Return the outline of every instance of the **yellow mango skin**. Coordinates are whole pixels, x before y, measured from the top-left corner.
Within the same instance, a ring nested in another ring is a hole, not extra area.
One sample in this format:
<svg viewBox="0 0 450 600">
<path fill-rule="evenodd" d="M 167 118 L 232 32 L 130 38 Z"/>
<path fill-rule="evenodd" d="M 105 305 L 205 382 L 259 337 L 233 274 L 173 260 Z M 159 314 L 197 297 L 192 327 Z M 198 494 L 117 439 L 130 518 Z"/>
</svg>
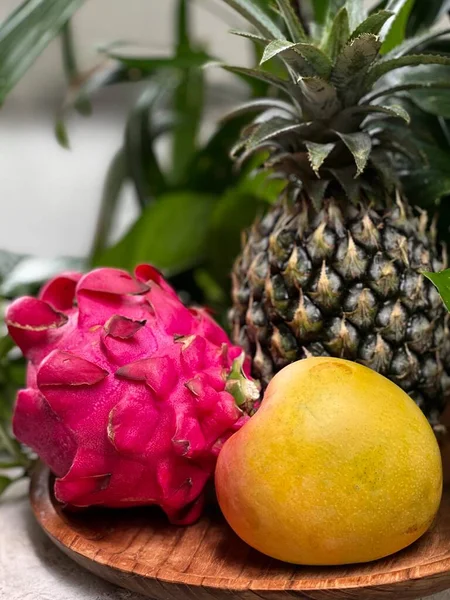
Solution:
<svg viewBox="0 0 450 600">
<path fill-rule="evenodd" d="M 424 415 L 407 394 L 386 378 L 359 364 L 335 358 L 311 358 L 293 363 L 278 373 L 268 387 L 261 407 L 254 417 L 226 442 L 219 456 L 216 471 L 216 488 L 218 500 L 225 517 L 236 533 L 251 546 L 272 557 L 292 563 L 310 565 L 335 565 L 370 561 L 392 554 L 417 540 L 430 526 L 438 510 L 442 492 L 442 466 L 439 448 L 433 432 Z"/>
</svg>

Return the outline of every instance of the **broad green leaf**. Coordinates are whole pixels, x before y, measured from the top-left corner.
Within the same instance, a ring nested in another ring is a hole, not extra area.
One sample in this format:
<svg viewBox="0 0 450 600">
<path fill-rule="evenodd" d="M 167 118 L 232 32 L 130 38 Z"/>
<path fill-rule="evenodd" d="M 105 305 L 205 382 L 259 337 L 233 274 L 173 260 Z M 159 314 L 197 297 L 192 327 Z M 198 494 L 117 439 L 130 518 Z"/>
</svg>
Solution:
<svg viewBox="0 0 450 600">
<path fill-rule="evenodd" d="M 0 281 L 12 271 L 18 263 L 22 261 L 26 256 L 22 254 L 13 253 L 2 249 L 0 252 Z"/>
<path fill-rule="evenodd" d="M 371 137 L 367 133 L 361 132 L 346 134 L 336 131 L 337 135 L 339 136 L 353 156 L 357 169 L 356 177 L 358 177 L 365 169 L 372 147 Z"/>
<path fill-rule="evenodd" d="M 276 0 L 277 6 L 285 21 L 291 37 L 292 41 L 297 42 L 307 42 L 308 40 L 306 33 L 296 13 L 293 8 L 290 0 Z"/>
<path fill-rule="evenodd" d="M 348 40 L 350 35 L 350 29 L 347 9 L 343 6 L 340 10 L 333 21 L 329 30 L 325 31 L 323 39 L 321 43 L 321 47 L 330 58 L 334 61 Z"/>
<path fill-rule="evenodd" d="M 214 208 L 215 196 L 186 192 L 173 192 L 160 197 L 157 202 L 149 205 L 129 231 L 116 245 L 108 249 L 94 260 L 96 265 L 115 266 L 131 270 L 140 262 L 148 262 L 163 270 L 167 274 L 179 273 L 200 262 L 206 257 L 208 249 L 206 242 L 210 225 L 211 215 Z"/>
<path fill-rule="evenodd" d="M 309 161 L 314 172 L 319 178 L 319 169 L 323 164 L 325 160 L 329 155 L 335 147 L 335 143 L 322 144 L 316 143 L 310 141 L 306 141 L 305 144 L 307 148 Z"/>
<path fill-rule="evenodd" d="M 346 0 L 346 6 L 348 14 L 350 31 L 353 32 L 358 26 L 361 23 L 367 18 L 367 12 L 365 9 L 364 3 L 360 0 Z"/>
<path fill-rule="evenodd" d="M 392 17 L 394 13 L 387 11 L 379 11 L 369 16 L 366 20 L 359 24 L 357 28 L 353 31 L 351 35 L 351 39 L 356 38 L 365 33 L 367 33 L 375 35 L 379 34 L 384 24 Z"/>
<path fill-rule="evenodd" d="M 440 170 L 436 170 L 429 166 L 425 168 L 409 171 L 404 177 L 402 181 L 405 191 L 410 202 L 419 206 L 429 206 L 434 212 L 440 200 L 450 195 L 450 176 Z"/>
<path fill-rule="evenodd" d="M 226 4 L 234 9 L 239 13 L 250 23 L 264 36 L 270 38 L 285 39 L 284 34 L 276 25 L 252 0 L 223 0 Z"/>
<path fill-rule="evenodd" d="M 407 35 L 411 36 L 422 30 L 430 28 L 445 12 L 450 10 L 450 0 L 428 0 L 424 3 L 419 0 L 414 3 L 413 9 L 408 20 L 407 31 Z"/>
<path fill-rule="evenodd" d="M 273 57 L 281 54 L 283 56 L 287 51 L 289 54 L 289 62 L 296 62 L 297 59 L 300 63 L 301 57 L 306 60 L 306 65 L 300 64 L 299 69 L 296 73 L 303 76 L 318 75 L 325 78 L 329 76 L 332 68 L 332 64 L 330 60 L 321 50 L 310 44 L 298 43 L 293 43 L 281 40 L 274 40 L 265 48 L 261 62 L 261 64 Z"/>
<path fill-rule="evenodd" d="M 83 4 L 85 0 L 29 0 L 25 0 L 0 26 L 0 106 L 4 101 L 6 96 L 52 40 L 60 33 L 61 29 L 73 15 Z"/>
<path fill-rule="evenodd" d="M 415 66 L 428 64 L 445 65 L 450 66 L 450 57 L 435 55 L 428 55 L 423 54 L 419 55 L 408 55 L 380 62 L 372 67 L 369 71 L 366 80 L 368 87 L 372 87 L 379 78 L 396 69 L 408 66 Z"/>
<path fill-rule="evenodd" d="M 217 202 L 212 213 L 211 225 L 208 235 L 207 245 L 208 249 L 208 255 L 206 267 L 212 278 L 224 289 L 229 293 L 230 275 L 233 263 L 240 251 L 242 232 L 252 224 L 257 216 L 262 213 L 267 204 L 263 199 L 256 194 L 242 190 L 238 187 L 228 190 Z M 246 178 L 252 188 L 250 178 Z M 263 179 L 268 179 L 266 174 Z"/>
<path fill-rule="evenodd" d="M 178 69 L 199 68 L 205 66 L 214 59 L 204 51 L 192 49 L 186 51 L 183 47 L 183 51 L 178 55 L 162 57 L 149 54 L 142 50 L 127 51 L 122 48 L 114 48 L 106 52 L 107 56 L 119 62 L 129 69 L 136 69 L 141 72 L 141 75 L 152 73 L 157 69 L 167 68 L 170 69 Z"/>
<path fill-rule="evenodd" d="M 332 117 L 341 107 L 340 102 L 337 96 L 336 88 L 326 81 L 318 77 L 309 77 L 300 79 L 299 84 L 301 90 L 302 96 L 301 104 L 307 119 L 327 119 Z"/>
<path fill-rule="evenodd" d="M 100 255 L 107 246 L 123 186 L 128 176 L 127 161 L 123 147 L 114 156 L 108 169 L 104 183 L 99 214 L 97 218 L 96 228 L 89 257 L 89 263 L 95 263 L 96 257 Z"/>
<path fill-rule="evenodd" d="M 326 54 L 316 47 L 310 44 L 305 44 L 301 43 L 296 45 L 295 50 L 301 54 L 314 68 L 316 74 L 326 79 L 330 74 L 333 66 L 331 61 Z"/>
<path fill-rule="evenodd" d="M 10 298 L 18 295 L 25 294 L 36 291 L 38 287 L 52 277 L 63 271 L 68 270 L 82 271 L 85 267 L 84 259 L 72 257 L 46 258 L 27 257 L 18 263 L 4 278 L 0 286 L 0 295 Z"/>
<path fill-rule="evenodd" d="M 446 270 L 434 273 L 430 272 L 423 272 L 423 275 L 429 279 L 433 283 L 437 289 L 448 311 L 450 311 L 450 269 L 446 269 Z"/>
<path fill-rule="evenodd" d="M 381 53 L 385 54 L 396 47 L 404 41 L 406 33 L 406 29 L 409 16 L 415 2 L 415 0 L 404 0 L 401 5 L 397 13 L 395 8 L 393 10 L 396 14 L 394 18 L 387 23 L 383 29 L 381 36 L 383 40 L 383 44 L 381 48 Z"/>
<path fill-rule="evenodd" d="M 338 89 L 347 91 L 348 93 L 353 94 L 359 86 L 359 81 L 365 74 L 367 70 L 377 57 L 381 44 L 374 34 L 363 34 L 357 38 L 354 39 L 343 48 L 336 60 L 331 77 L 331 81 Z"/>
</svg>

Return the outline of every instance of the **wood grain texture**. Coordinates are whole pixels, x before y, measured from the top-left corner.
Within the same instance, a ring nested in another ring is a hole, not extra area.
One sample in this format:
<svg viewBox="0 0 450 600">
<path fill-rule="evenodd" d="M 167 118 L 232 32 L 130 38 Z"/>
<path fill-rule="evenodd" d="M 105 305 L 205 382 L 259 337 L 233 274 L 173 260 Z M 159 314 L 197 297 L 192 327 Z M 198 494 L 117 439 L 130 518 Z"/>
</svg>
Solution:
<svg viewBox="0 0 450 600">
<path fill-rule="evenodd" d="M 450 489 L 446 488 L 438 518 L 430 531 L 412 546 L 386 559 L 360 565 L 340 567 L 297 567 L 271 559 L 251 549 L 232 532 L 217 509 L 212 508 L 197 524 L 184 528 L 169 525 L 163 514 L 156 509 L 139 509 L 116 511 L 102 509 L 75 513 L 64 512 L 53 497 L 49 471 L 41 466 L 34 474 L 30 492 L 32 509 L 39 523 L 47 534 L 64 552 L 81 565 L 104 579 L 157 600 L 262 600 L 284 600 L 290 596 L 320 600 L 361 600 L 384 599 L 388 596 L 397 599 L 412 599 L 430 595 L 450 587 Z"/>
</svg>

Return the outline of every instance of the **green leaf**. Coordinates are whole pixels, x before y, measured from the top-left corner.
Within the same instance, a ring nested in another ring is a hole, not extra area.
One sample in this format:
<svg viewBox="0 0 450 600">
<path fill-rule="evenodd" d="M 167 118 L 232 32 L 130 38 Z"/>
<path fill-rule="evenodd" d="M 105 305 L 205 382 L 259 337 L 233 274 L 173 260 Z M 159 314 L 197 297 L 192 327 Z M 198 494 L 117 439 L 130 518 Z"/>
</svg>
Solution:
<svg viewBox="0 0 450 600">
<path fill-rule="evenodd" d="M 355 171 L 354 167 L 346 167 L 348 168 L 329 169 L 333 176 L 338 182 L 342 188 L 344 192 L 350 201 L 355 204 L 359 202 L 361 197 L 360 193 L 361 189 L 361 184 L 359 179 L 355 179 Z"/>
<path fill-rule="evenodd" d="M 428 166 L 424 168 L 410 171 L 404 176 L 402 181 L 405 191 L 410 202 L 419 206 L 426 206 L 431 207 L 434 212 L 436 209 L 436 204 L 445 197 L 450 195 L 450 176 L 440 170 L 434 169 Z"/>
<path fill-rule="evenodd" d="M 400 7 L 397 13 L 395 7 L 393 10 L 396 14 L 395 18 L 388 22 L 383 30 L 382 34 L 383 44 L 381 48 L 381 54 L 385 54 L 396 47 L 404 41 L 406 33 L 406 29 L 409 16 L 415 2 L 415 0 L 403 0 L 403 2 L 399 2 Z"/>
<path fill-rule="evenodd" d="M 331 59 L 333 61 L 334 61 L 348 40 L 350 35 L 349 22 L 347 8 L 342 7 L 333 21 L 330 30 L 325 32 L 324 37 L 321 43 L 321 47 Z"/>
<path fill-rule="evenodd" d="M 290 0 L 276 0 L 276 3 L 281 14 L 286 24 L 291 37 L 292 41 L 297 42 L 307 42 L 308 40 L 307 36 L 303 27 L 296 13 L 293 8 Z"/>
<path fill-rule="evenodd" d="M 284 40 L 272 40 L 265 48 L 259 64 L 263 64 L 273 58 L 281 58 L 285 63 L 294 67 L 296 74 L 303 76 L 315 75 L 316 72 L 312 64 L 309 63 L 296 49 L 297 44 L 295 43 Z"/>
<path fill-rule="evenodd" d="M 424 111 L 428 113 L 446 118 L 450 118 L 450 89 L 446 90 L 416 90 L 410 92 L 410 96 L 416 105 L 420 107 Z M 450 80 L 448 83 L 450 88 Z"/>
<path fill-rule="evenodd" d="M 252 32 L 243 31 L 235 29 L 230 29 L 229 32 L 230 34 L 245 38 L 256 43 L 263 44 L 268 44 L 271 40 L 267 38 L 263 37 Z"/>
<path fill-rule="evenodd" d="M 335 147 L 335 143 L 322 144 L 316 143 L 310 141 L 306 141 L 305 144 L 307 148 L 309 161 L 313 170 L 319 178 L 319 170 L 325 160 L 329 155 Z"/>
<path fill-rule="evenodd" d="M 281 89 L 285 92 L 288 93 L 290 83 L 287 79 L 283 79 L 260 69 L 254 69 L 242 67 L 231 66 L 225 65 L 221 65 L 223 69 L 232 73 L 244 76 L 244 78 L 257 79 L 263 82 Z"/>
<path fill-rule="evenodd" d="M 357 28 L 360 23 L 364 22 L 367 16 L 367 13 L 364 6 L 364 2 L 360 0 L 346 0 L 346 6 L 348 14 L 350 31 L 353 32 Z"/>
<path fill-rule="evenodd" d="M 353 95 L 359 86 L 359 80 L 364 76 L 367 70 L 377 57 L 381 44 L 374 34 L 363 34 L 357 38 L 354 39 L 343 48 L 336 60 L 331 77 L 331 81 L 338 89 L 347 91 L 347 95 Z"/>
<path fill-rule="evenodd" d="M 70 20 L 63 25 L 61 32 L 62 54 L 64 70 L 68 84 L 70 85 L 79 80 L 80 76 L 77 62 L 73 37 L 73 33 Z M 89 116 L 92 111 L 91 105 L 87 98 L 79 98 L 74 105 L 75 109 L 82 115 Z"/>
<path fill-rule="evenodd" d="M 95 259 L 95 265 L 114 266 L 130 270 L 142 262 L 150 262 L 170 275 L 181 272 L 203 260 L 207 254 L 208 249 L 206 244 L 212 212 L 214 208 L 215 196 L 186 192 L 173 192 L 160 197 L 158 201 L 148 206 L 126 235 L 114 246 Z"/>
<path fill-rule="evenodd" d="M 4 475 L 0 475 L 0 495 L 2 495 L 6 490 L 15 480 L 15 479 L 8 477 Z"/>
<path fill-rule="evenodd" d="M 385 106 L 369 104 L 365 105 L 364 104 L 351 107 L 341 113 L 340 117 L 349 115 L 358 114 L 384 114 L 391 117 L 404 119 L 402 120 L 409 124 L 411 120 L 409 113 L 400 105 L 391 105 Z"/>
<path fill-rule="evenodd" d="M 353 156 L 357 169 L 356 177 L 358 177 L 364 170 L 371 152 L 372 146 L 371 136 L 363 132 L 348 134 L 336 131 L 337 134 L 342 140 Z"/>
<path fill-rule="evenodd" d="M 103 187 L 100 211 L 97 220 L 96 229 L 90 253 L 89 263 L 95 263 L 96 259 L 104 250 L 107 245 L 117 209 L 121 191 L 128 175 L 127 162 L 124 149 L 120 149 L 114 156 L 108 169 Z"/>
<path fill-rule="evenodd" d="M 125 156 L 127 163 L 127 171 L 133 182 L 139 203 L 142 208 L 161 194 L 167 191 L 168 185 L 155 152 L 155 144 L 157 137 L 167 129 L 173 127 L 173 122 L 169 122 L 162 130 L 154 126 L 156 108 L 161 104 L 168 104 L 171 94 L 179 81 L 177 77 L 166 74 L 162 74 L 147 88 L 129 114 L 125 134 Z"/>
<path fill-rule="evenodd" d="M 223 0 L 226 4 L 234 9 L 239 13 L 250 23 L 264 36 L 269 38 L 286 39 L 283 33 L 267 15 L 255 4 L 253 0 Z"/>
<path fill-rule="evenodd" d="M 262 198 L 248 190 L 240 189 L 238 186 L 229 190 L 219 199 L 214 208 L 207 244 L 208 252 L 207 269 L 214 281 L 229 293 L 230 279 L 229 275 L 235 259 L 239 253 L 241 245 L 241 238 L 242 232 L 253 223 L 258 213 L 262 214 L 264 209 L 267 205 Z M 247 177 L 248 187 L 253 188 L 251 180 Z M 266 173 L 263 179 L 267 179 Z"/>
<path fill-rule="evenodd" d="M 60 33 L 62 27 L 83 4 L 84 0 L 28 0 L 20 4 L 20 5 L 0 26 L 0 106 L 4 101 L 6 96 L 52 40 Z"/>
<path fill-rule="evenodd" d="M 319 180 L 307 179 L 304 183 L 305 188 L 316 210 L 320 210 L 322 203 L 324 197 L 327 189 L 330 184 L 330 180 L 321 179 Z"/>
<path fill-rule="evenodd" d="M 426 48 L 432 42 L 450 33 L 450 28 L 446 28 L 436 31 L 427 31 L 414 37 L 407 39 L 386 54 L 385 59 L 396 58 L 412 52 L 420 48 Z"/>
<path fill-rule="evenodd" d="M 332 68 L 332 64 L 330 60 L 321 50 L 310 44 L 298 43 L 293 43 L 281 40 L 274 40 L 268 44 L 264 51 L 261 61 L 261 64 L 276 56 L 289 54 L 289 62 L 295 63 L 299 62 L 299 68 L 295 70 L 298 75 L 305 76 L 318 75 L 325 78 L 329 76 Z M 302 57 L 306 62 L 306 65 L 301 59 Z"/>
<path fill-rule="evenodd" d="M 293 106 L 293 105 L 275 98 L 260 98 L 254 99 L 241 104 L 228 113 L 226 115 L 222 120 L 224 122 L 234 118 L 238 116 L 247 114 L 251 112 L 260 112 L 264 110 L 269 110 L 274 109 L 279 111 L 283 111 L 294 117 L 298 117 Z"/>
<path fill-rule="evenodd" d="M 393 97 L 396 93 L 407 91 L 423 89 L 424 90 L 443 90 L 450 89 L 450 81 L 432 81 L 428 82 L 415 82 L 397 85 L 395 86 L 391 85 L 381 88 L 379 88 L 374 92 L 363 97 L 364 103 L 370 103 L 385 96 Z"/>
<path fill-rule="evenodd" d="M 446 65 L 450 66 L 450 57 L 435 55 L 430 55 L 422 54 L 420 55 L 408 55 L 393 59 L 383 61 L 376 64 L 369 70 L 366 81 L 369 88 L 373 86 L 378 79 L 393 70 L 408 66 L 416 66 L 428 64 Z"/>
<path fill-rule="evenodd" d="M 151 73 L 158 69 L 166 68 L 169 69 L 177 69 L 200 68 L 206 65 L 212 61 L 213 57 L 201 50 L 184 50 L 181 54 L 173 56 L 161 57 L 143 54 L 143 51 L 137 52 L 126 51 L 115 48 L 106 52 L 107 56 L 112 59 L 116 60 L 129 69 L 136 69 L 145 74 Z"/>
<path fill-rule="evenodd" d="M 311 123 L 296 123 L 280 117 L 275 117 L 267 121 L 263 122 L 257 126 L 245 144 L 246 149 L 252 149 L 258 147 L 263 142 L 269 140 L 286 133 L 299 131 L 308 127 Z"/>
<path fill-rule="evenodd" d="M 446 270 L 435 273 L 429 272 L 423 272 L 423 275 L 429 279 L 433 283 L 437 289 L 448 311 L 450 311 L 450 269 L 446 269 Z"/>
<path fill-rule="evenodd" d="M 369 16 L 366 20 L 359 24 L 357 28 L 353 31 L 351 35 L 351 39 L 356 38 L 365 33 L 369 33 L 375 35 L 379 34 L 384 24 L 392 17 L 394 13 L 383 10 L 375 13 Z"/>
<path fill-rule="evenodd" d="M 325 23 L 329 8 L 330 0 L 312 0 L 312 4 L 314 13 L 314 18 L 317 23 L 321 25 Z"/>
<path fill-rule="evenodd" d="M 414 5 L 408 21 L 407 31 L 407 35 L 411 36 L 415 34 L 419 31 L 427 29 L 434 25 L 443 13 L 450 10 L 450 0 L 427 0 L 426 2 L 416 1 Z"/>
</svg>

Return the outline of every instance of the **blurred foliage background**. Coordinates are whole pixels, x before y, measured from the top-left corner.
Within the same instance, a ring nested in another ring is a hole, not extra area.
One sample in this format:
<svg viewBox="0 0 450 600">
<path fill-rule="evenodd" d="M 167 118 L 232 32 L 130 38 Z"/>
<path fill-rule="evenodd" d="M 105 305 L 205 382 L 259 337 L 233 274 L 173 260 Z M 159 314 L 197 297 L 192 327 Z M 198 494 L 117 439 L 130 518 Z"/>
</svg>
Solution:
<svg viewBox="0 0 450 600">
<path fill-rule="evenodd" d="M 14 255 L 5 249 L 0 254 L 0 294 L 2 306 L 11 299 L 24 293 L 35 294 L 42 282 L 63 269 L 86 270 L 101 264 L 130 269 L 140 262 L 150 262 L 162 270 L 185 301 L 210 305 L 223 325 L 230 300 L 230 269 L 239 250 L 242 233 L 269 204 L 275 202 L 283 183 L 255 170 L 250 162 L 239 172 L 229 157 L 229 151 L 246 121 L 243 114 L 219 121 L 206 139 L 201 134 L 205 120 L 205 99 L 208 91 L 205 68 L 216 68 L 220 59 L 195 40 L 191 28 L 192 0 L 176 0 L 173 16 L 174 43 L 171 53 L 165 56 L 115 41 L 101 48 L 97 64 L 87 72 L 80 72 L 70 20 L 85 0 L 25 0 L 0 26 L 0 106 L 52 39 L 60 36 L 64 71 L 67 81 L 67 94 L 55 117 L 55 140 L 65 148 L 71 143 L 67 118 L 74 110 L 87 117 L 92 112 L 91 100 L 99 90 L 121 84 L 145 87 L 127 116 L 122 144 L 118 148 L 105 175 L 103 193 L 94 237 L 83 258 L 42 259 L 38 257 Z M 450 221 L 450 94 L 445 90 L 407 91 L 402 99 L 412 116 L 411 139 L 400 140 L 406 146 L 415 142 L 425 164 L 404 179 L 405 189 L 412 202 L 433 212 L 439 206 L 438 231 L 443 242 L 448 242 Z M 388 8 L 400 9 L 385 44 L 386 51 L 407 43 L 423 52 L 450 54 L 448 23 L 450 0 L 384 0 L 373 4 L 372 11 Z M 29 458 L 11 437 L 9 427 L 12 405 L 16 390 L 24 381 L 25 366 L 3 330 L 0 339 L 0 468 L 11 466 L 30 469 Z M 117 242 L 111 244 L 111 232 L 123 187 L 131 183 L 139 213 L 137 220 Z M 344 0 L 291 1 L 305 21 L 313 13 L 319 27 L 327 27 L 328 10 L 342 4 Z M 248 99 L 279 94 L 266 82 L 251 82 L 242 75 Z M 406 68 L 395 71 L 396 84 L 405 86 L 421 77 L 419 72 Z M 450 80 L 450 70 L 446 67 L 429 66 L 437 78 Z M 15 478 L 1 475 L 0 492 Z M 273 11 L 270 0 L 258 0 L 262 10 Z M 259 62 L 260 52 L 257 43 L 253 49 L 255 63 Z M 161 156 L 161 140 L 169 151 Z M 220 0 L 206 0 L 213 6 L 220 6 Z M 437 107 L 446 118 L 436 117 Z M 269 61 L 264 68 L 274 69 Z M 247 0 L 235 0 L 244 6 Z"/>
</svg>

